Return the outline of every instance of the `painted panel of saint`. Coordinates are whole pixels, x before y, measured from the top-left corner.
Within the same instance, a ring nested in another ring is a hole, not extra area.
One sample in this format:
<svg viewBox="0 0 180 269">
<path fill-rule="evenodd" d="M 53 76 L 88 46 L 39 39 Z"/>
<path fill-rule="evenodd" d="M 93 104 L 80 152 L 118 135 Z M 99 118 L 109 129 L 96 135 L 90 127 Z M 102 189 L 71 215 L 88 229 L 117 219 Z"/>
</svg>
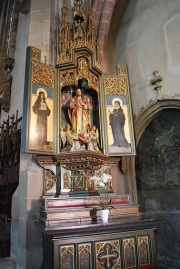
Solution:
<svg viewBox="0 0 180 269">
<path fill-rule="evenodd" d="M 53 151 L 53 96 L 53 91 L 49 88 L 43 85 L 37 84 L 35 84 L 32 89 L 32 93 L 30 103 L 30 114 L 29 137 L 29 142 L 28 149 L 31 151 L 42 151 L 49 152 Z"/>
<path fill-rule="evenodd" d="M 130 92 L 129 88 L 128 73 L 127 66 L 117 66 L 117 76 L 108 76 L 104 77 L 105 100 L 106 106 L 106 115 L 105 120 L 107 124 L 107 130 L 105 129 L 104 135 L 106 142 L 105 146 L 106 148 L 106 152 L 111 156 L 124 156 L 135 155 L 135 144 L 133 124 L 133 119 L 132 114 Z"/>
<path fill-rule="evenodd" d="M 132 144 L 130 133 L 130 124 L 128 114 L 127 100 L 126 99 L 123 95 L 118 94 L 116 95 L 109 95 L 106 100 L 106 107 L 107 123 L 108 141 L 109 153 L 112 154 L 116 154 L 121 153 L 126 154 L 131 153 L 131 142 Z"/>
<path fill-rule="evenodd" d="M 87 82 L 85 79 L 85 87 L 82 82 L 79 86 L 72 85 L 70 86 L 66 86 L 61 89 L 61 97 L 60 101 L 61 105 L 60 133 L 61 140 L 60 145 L 60 151 L 79 151 L 83 150 L 100 151 L 100 142 L 99 131 L 100 125 L 99 120 L 99 116 L 98 95 L 96 91 L 90 87 L 87 86 Z"/>
</svg>

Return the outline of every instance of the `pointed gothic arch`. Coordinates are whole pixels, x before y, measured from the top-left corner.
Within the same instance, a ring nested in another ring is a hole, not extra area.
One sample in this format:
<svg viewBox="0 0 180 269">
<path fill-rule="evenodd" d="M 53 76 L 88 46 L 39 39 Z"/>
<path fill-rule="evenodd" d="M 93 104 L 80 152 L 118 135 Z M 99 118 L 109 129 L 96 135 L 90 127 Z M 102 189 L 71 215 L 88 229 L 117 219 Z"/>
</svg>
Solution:
<svg viewBox="0 0 180 269">
<path fill-rule="evenodd" d="M 141 112 L 134 121 L 135 134 L 136 146 L 137 147 L 141 137 L 149 123 L 163 110 L 170 109 L 180 109 L 180 100 L 172 99 L 166 99 L 162 100 L 159 100 L 155 103 L 151 105 Z M 136 165 L 135 167 L 136 156 L 125 156 L 121 158 L 121 170 L 125 176 L 126 180 L 126 185 L 127 193 L 130 193 L 134 202 L 134 203 L 138 204 L 138 197 L 136 191 L 135 191 L 137 187 L 136 176 Z"/>
<path fill-rule="evenodd" d="M 165 99 L 163 100 L 159 100 L 155 103 L 150 106 L 141 112 L 139 116 L 134 120 L 135 134 L 136 141 L 136 145 L 138 145 L 140 139 L 145 129 L 148 125 L 162 110 L 169 109 L 180 109 L 180 100 L 172 99 Z"/>
<path fill-rule="evenodd" d="M 128 0 L 104 0 L 100 1 L 98 0 L 94 0 L 93 5 L 93 14 L 95 31 L 97 38 L 97 42 L 99 61 L 100 61 L 103 68 L 103 72 L 105 73 L 109 73 L 109 67 L 110 63 L 108 63 L 108 58 L 112 60 L 111 54 L 110 51 L 113 52 L 115 46 L 115 42 L 114 38 L 116 37 L 116 33 L 119 25 L 121 23 L 121 19 L 123 15 L 128 2 Z"/>
</svg>

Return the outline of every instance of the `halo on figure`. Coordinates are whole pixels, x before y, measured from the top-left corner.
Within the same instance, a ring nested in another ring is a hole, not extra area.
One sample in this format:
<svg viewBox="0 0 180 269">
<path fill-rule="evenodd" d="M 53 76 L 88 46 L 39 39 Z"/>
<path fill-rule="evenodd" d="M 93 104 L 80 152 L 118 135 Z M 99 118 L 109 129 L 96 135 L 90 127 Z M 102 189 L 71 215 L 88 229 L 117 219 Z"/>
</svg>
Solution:
<svg viewBox="0 0 180 269">
<path fill-rule="evenodd" d="M 47 91 L 43 88 L 38 88 L 36 92 L 37 96 L 39 96 L 39 93 L 42 92 L 44 93 L 45 97 L 46 100 L 47 96 Z"/>
<path fill-rule="evenodd" d="M 115 106 L 115 102 L 117 101 L 121 104 L 119 105 L 122 106 L 122 102 L 123 103 L 121 99 L 116 97 L 117 98 L 113 98 L 112 101 L 112 105 Z"/>
</svg>

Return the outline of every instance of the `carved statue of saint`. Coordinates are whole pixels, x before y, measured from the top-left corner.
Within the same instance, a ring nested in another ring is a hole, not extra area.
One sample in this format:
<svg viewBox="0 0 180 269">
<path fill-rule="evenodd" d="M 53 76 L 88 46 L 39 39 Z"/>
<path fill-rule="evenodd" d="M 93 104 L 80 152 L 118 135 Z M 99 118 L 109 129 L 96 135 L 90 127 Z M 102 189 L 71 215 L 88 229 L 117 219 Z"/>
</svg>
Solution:
<svg viewBox="0 0 180 269">
<path fill-rule="evenodd" d="M 94 125 L 90 128 L 89 133 L 90 137 L 90 141 L 88 145 L 88 149 L 94 151 L 101 152 L 99 148 L 99 140 L 97 127 Z"/>
<path fill-rule="evenodd" d="M 75 22 L 75 38 L 76 40 L 81 39 L 85 36 L 84 35 L 83 23 L 80 19 L 76 21 Z"/>
<path fill-rule="evenodd" d="M 78 134 L 83 132 L 86 130 L 86 126 L 91 125 L 91 120 L 92 122 L 91 116 L 92 106 L 88 97 L 83 96 L 82 92 L 80 88 L 78 88 L 76 92 L 76 96 L 73 97 L 69 103 L 69 117 L 71 122 L 72 130 L 74 133 Z"/>
<path fill-rule="evenodd" d="M 60 132 L 61 136 L 62 146 L 62 151 L 70 151 L 72 147 L 73 143 L 73 139 L 72 138 L 73 134 L 71 130 L 70 124 L 68 122 L 65 128 L 65 130 L 63 130 Z"/>
</svg>

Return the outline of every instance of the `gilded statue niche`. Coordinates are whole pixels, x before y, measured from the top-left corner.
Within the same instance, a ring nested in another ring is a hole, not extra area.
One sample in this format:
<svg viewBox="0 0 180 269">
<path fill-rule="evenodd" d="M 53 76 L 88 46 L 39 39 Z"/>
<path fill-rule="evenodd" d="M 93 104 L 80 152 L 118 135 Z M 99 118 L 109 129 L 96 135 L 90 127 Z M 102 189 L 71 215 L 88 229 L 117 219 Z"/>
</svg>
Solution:
<svg viewBox="0 0 180 269">
<path fill-rule="evenodd" d="M 65 86 L 61 90 L 60 98 L 61 108 L 60 113 L 61 117 L 60 122 L 60 134 L 61 140 L 60 147 L 60 151 L 64 152 L 73 151 L 90 150 L 94 151 L 101 152 L 100 135 L 100 128 L 99 105 L 99 97 L 97 92 L 92 88 L 88 85 L 88 79 L 80 79 L 78 82 L 78 86 L 74 85 Z"/>
</svg>

